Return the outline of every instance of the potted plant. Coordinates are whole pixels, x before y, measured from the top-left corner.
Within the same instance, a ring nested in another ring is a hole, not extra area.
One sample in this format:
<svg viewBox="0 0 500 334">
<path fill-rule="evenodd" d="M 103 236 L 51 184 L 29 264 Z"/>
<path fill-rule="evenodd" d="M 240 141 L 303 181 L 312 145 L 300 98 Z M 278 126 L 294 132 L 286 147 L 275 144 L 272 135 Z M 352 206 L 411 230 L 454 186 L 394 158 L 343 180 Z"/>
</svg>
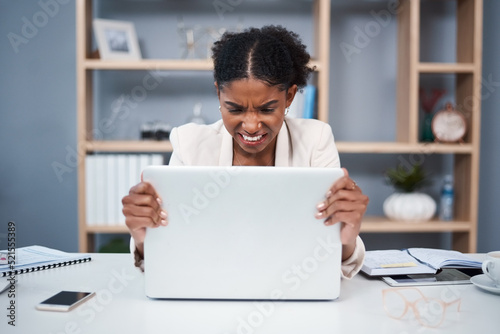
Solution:
<svg viewBox="0 0 500 334">
<path fill-rule="evenodd" d="M 427 194 L 418 191 L 422 186 L 426 184 L 427 176 L 423 169 L 420 165 L 414 165 L 409 169 L 405 168 L 401 165 L 396 168 L 386 170 L 387 181 L 396 189 L 395 193 L 391 195 L 384 201 L 383 208 L 385 215 L 392 220 L 410 222 L 422 222 L 430 220 L 434 215 L 436 211 L 436 203 L 432 197 Z"/>
</svg>

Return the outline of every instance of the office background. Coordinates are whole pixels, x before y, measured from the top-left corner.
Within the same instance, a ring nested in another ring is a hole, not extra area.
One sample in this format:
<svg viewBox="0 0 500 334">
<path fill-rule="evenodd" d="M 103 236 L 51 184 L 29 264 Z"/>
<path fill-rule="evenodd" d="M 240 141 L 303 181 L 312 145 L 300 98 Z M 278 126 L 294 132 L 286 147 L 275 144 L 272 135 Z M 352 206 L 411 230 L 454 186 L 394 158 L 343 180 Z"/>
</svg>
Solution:
<svg viewBox="0 0 500 334">
<path fill-rule="evenodd" d="M 75 6 L 73 1 L 61 1 L 57 12 L 14 51 L 7 35 L 12 32 L 20 35 L 23 22 L 41 10 L 41 4 L 52 1 L 0 1 L 0 242 L 5 242 L 8 220 L 17 223 L 17 246 L 37 244 L 77 252 L 78 245 L 76 165 L 74 168 L 76 144 L 76 101 Z M 352 28 L 371 20 L 370 11 L 388 7 L 386 1 L 334 1 L 332 2 L 330 95 L 330 123 L 338 140 L 394 140 L 395 134 L 396 21 L 392 21 L 351 63 L 347 63 L 338 43 L 352 39 Z M 500 215 L 496 207 L 500 192 L 496 165 L 500 165 L 499 149 L 500 139 L 496 126 L 500 126 L 500 63 L 496 57 L 500 50 L 500 1 L 484 0 L 483 75 L 484 80 L 482 104 L 479 205 L 478 252 L 500 249 Z M 137 134 L 139 123 L 147 119 L 163 118 L 166 112 L 174 126 L 186 120 L 193 107 L 193 95 L 202 102 L 204 115 L 211 121 L 217 120 L 217 103 L 210 72 L 195 77 L 187 74 L 164 74 L 171 77 L 164 82 L 175 82 L 157 91 L 173 90 L 178 99 L 164 101 L 166 111 L 158 107 L 157 96 L 147 100 L 140 106 L 147 111 L 124 125 L 110 136 Z M 382 202 L 393 190 L 383 182 L 382 170 L 396 165 L 398 156 L 373 156 L 341 155 L 343 164 L 371 198 L 368 212 L 380 214 Z M 448 19 L 438 19 L 453 11 L 453 2 L 437 2 L 427 24 L 428 52 L 424 49 L 422 55 L 431 59 L 435 53 L 451 55 L 455 47 L 453 39 L 455 27 L 452 14 Z M 307 45 L 312 45 L 312 26 L 309 15 L 296 15 L 297 9 L 289 5 L 280 19 L 255 11 L 226 14 L 228 25 L 259 26 L 268 23 L 280 23 L 299 33 Z M 449 248 L 448 234 L 364 234 L 363 238 L 369 249 L 418 246 Z M 118 76 L 98 72 L 99 82 L 97 90 L 101 113 L 109 112 L 110 87 L 126 94 L 134 85 Z M 441 179 L 449 170 L 448 156 L 432 156 L 425 160 L 425 165 L 433 174 L 434 184 L 426 189 L 437 200 Z M 185 15 L 186 23 L 195 22 L 210 24 L 210 17 L 201 14 L 212 11 L 213 22 L 222 25 L 210 1 L 198 2 L 199 11 L 191 9 Z M 178 33 L 164 31 L 165 45 L 140 44 L 146 58 L 178 46 Z M 126 6 L 135 1 L 106 1 L 99 10 L 108 15 L 120 6 Z M 52 167 L 55 161 L 71 167 L 60 180 Z M 151 30 L 142 36 L 158 35 L 157 31 Z M 334 112 L 353 109 L 356 113 Z M 184 9 L 180 3 L 179 14 Z"/>
</svg>

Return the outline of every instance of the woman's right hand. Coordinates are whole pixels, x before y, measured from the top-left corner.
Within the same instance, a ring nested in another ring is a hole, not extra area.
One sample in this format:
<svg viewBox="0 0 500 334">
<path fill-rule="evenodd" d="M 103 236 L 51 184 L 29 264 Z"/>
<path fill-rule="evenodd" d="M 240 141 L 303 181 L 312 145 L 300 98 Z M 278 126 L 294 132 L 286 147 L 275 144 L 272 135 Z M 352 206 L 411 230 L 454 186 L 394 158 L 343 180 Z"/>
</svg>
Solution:
<svg viewBox="0 0 500 334">
<path fill-rule="evenodd" d="M 146 227 L 152 227 L 165 226 L 168 224 L 166 212 L 161 209 L 161 200 L 153 186 L 149 183 L 145 182 L 141 182 L 130 189 L 129 194 L 122 199 L 123 206 L 122 211 L 126 219 L 125 221 L 131 235 L 134 239 L 136 248 L 142 258 L 143 256 L 144 242 L 146 231 Z"/>
</svg>

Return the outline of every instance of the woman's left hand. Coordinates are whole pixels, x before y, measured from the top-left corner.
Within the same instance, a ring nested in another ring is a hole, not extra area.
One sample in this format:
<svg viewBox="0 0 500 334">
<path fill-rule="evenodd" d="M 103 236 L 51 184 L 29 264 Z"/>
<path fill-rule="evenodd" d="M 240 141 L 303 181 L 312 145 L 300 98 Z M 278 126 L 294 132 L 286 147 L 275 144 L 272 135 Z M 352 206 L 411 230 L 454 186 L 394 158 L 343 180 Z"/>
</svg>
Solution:
<svg viewBox="0 0 500 334">
<path fill-rule="evenodd" d="M 326 199 L 317 205 L 317 210 L 316 219 L 323 219 L 325 225 L 332 225 L 341 221 L 341 240 L 343 247 L 342 260 L 346 260 L 353 254 L 356 244 L 356 239 L 360 231 L 362 219 L 366 211 L 369 200 L 368 196 L 364 195 L 358 185 L 350 178 L 347 170 L 343 168 L 345 175 L 334 183 L 327 192 Z"/>
</svg>

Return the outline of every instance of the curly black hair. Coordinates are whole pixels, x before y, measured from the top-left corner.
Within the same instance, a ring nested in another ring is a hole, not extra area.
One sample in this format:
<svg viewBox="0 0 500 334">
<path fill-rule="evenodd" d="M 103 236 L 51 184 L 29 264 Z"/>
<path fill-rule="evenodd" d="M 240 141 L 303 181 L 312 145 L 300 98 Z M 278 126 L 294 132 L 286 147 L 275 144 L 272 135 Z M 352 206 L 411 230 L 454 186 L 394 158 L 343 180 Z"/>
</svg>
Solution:
<svg viewBox="0 0 500 334">
<path fill-rule="evenodd" d="M 297 34 L 288 30 L 281 26 L 268 25 L 261 28 L 250 28 L 238 33 L 227 32 L 212 46 L 212 56 L 214 64 L 214 78 L 218 86 L 222 88 L 226 84 L 232 81 L 247 78 L 254 78 L 265 82 L 271 86 L 277 86 L 281 90 L 285 90 L 295 84 L 300 88 L 305 87 L 308 78 L 313 69 L 308 66 L 311 57 Z"/>
</svg>

